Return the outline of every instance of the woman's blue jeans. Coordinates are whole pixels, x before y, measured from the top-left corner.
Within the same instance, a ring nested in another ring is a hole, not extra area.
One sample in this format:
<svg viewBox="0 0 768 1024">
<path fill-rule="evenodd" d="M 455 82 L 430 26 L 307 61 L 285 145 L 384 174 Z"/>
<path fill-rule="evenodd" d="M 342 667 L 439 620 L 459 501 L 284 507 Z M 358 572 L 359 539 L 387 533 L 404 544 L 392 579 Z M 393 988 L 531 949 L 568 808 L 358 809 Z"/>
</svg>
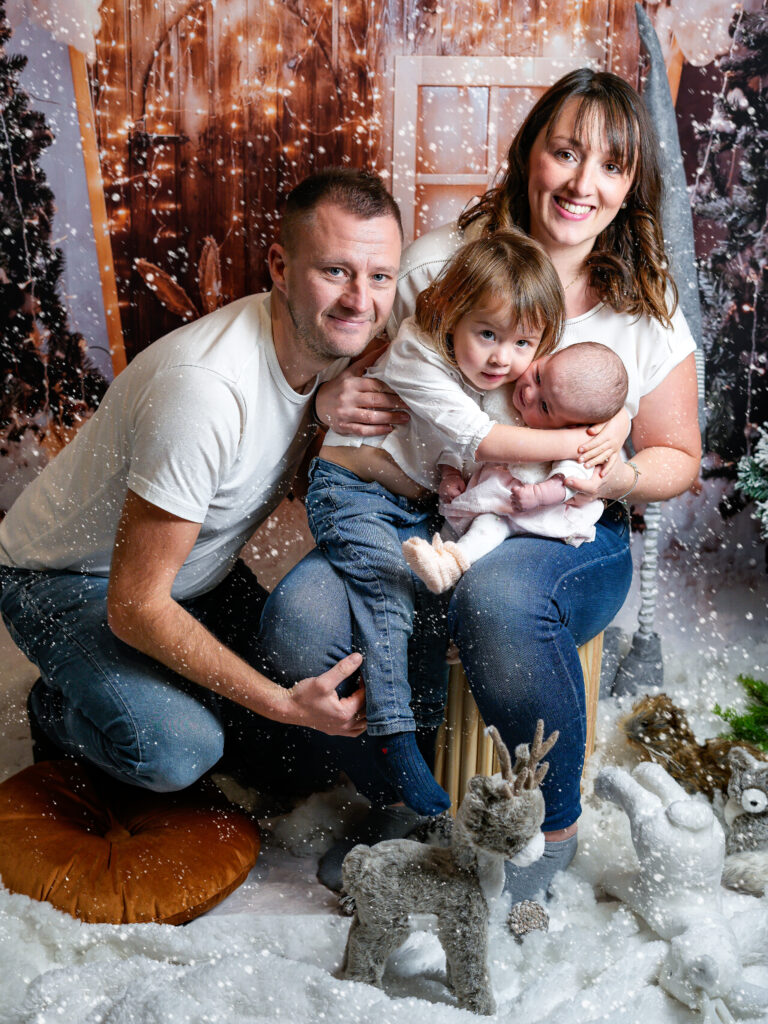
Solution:
<svg viewBox="0 0 768 1024">
<path fill-rule="evenodd" d="M 543 718 L 547 734 L 558 729 L 561 736 L 548 757 L 550 770 L 542 786 L 547 806 L 544 830 L 553 831 L 570 826 L 580 815 L 580 783 L 586 740 L 586 714 L 584 684 L 577 649 L 607 626 L 623 604 L 631 582 L 632 567 L 627 513 L 623 506 L 614 503 L 601 518 L 594 541 L 575 548 L 559 541 L 528 536 L 512 537 L 472 566 L 456 587 L 449 609 L 449 624 L 484 722 L 496 725 L 511 752 L 518 743 L 532 741 L 537 719 Z M 283 637 L 284 645 L 272 653 L 291 678 L 299 678 L 322 670 L 351 650 L 352 627 L 343 582 L 318 550 L 313 551 L 288 574 L 266 602 L 262 621 L 265 634 Z M 303 642 L 291 643 L 289 638 L 302 638 Z"/>
<path fill-rule="evenodd" d="M 448 640 L 446 618 L 448 595 L 432 595 L 421 580 L 411 572 L 402 553 L 403 540 L 416 536 L 428 541 L 441 524 L 434 496 L 421 503 L 394 494 L 377 483 L 364 481 L 349 470 L 319 458 L 311 465 L 306 505 L 310 528 L 319 549 L 344 581 L 352 618 L 354 648 L 363 654 L 362 674 L 365 682 L 368 734 L 378 736 L 416 730 L 416 713 L 421 726 L 434 729 L 442 722 L 447 693 L 448 674 L 445 659 Z M 415 625 L 419 625 L 425 656 L 419 666 L 409 675 L 408 646 Z"/>
</svg>

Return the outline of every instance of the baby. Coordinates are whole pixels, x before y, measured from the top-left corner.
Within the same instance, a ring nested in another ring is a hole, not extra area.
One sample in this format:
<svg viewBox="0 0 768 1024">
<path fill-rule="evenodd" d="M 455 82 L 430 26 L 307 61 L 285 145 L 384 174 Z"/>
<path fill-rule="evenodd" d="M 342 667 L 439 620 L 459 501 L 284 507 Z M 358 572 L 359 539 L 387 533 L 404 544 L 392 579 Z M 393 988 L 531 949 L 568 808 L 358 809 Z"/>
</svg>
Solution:
<svg viewBox="0 0 768 1024">
<path fill-rule="evenodd" d="M 573 493 L 564 486 L 565 478 L 589 478 L 593 473 L 578 462 L 568 460 L 551 463 L 537 463 L 441 465 L 440 511 L 461 540 L 444 542 L 440 534 L 435 534 L 431 544 L 416 536 L 403 543 L 403 553 L 410 567 L 435 594 L 451 588 L 471 565 L 511 535 L 525 533 L 561 539 L 575 546 L 595 538 L 595 524 L 604 510 L 602 500 L 573 506 L 566 503 Z M 495 422 L 519 424 L 538 429 L 583 425 L 610 420 L 625 404 L 628 386 L 627 372 L 620 358 L 603 344 L 585 342 L 536 359 L 515 382 L 490 394 L 483 406 Z"/>
</svg>

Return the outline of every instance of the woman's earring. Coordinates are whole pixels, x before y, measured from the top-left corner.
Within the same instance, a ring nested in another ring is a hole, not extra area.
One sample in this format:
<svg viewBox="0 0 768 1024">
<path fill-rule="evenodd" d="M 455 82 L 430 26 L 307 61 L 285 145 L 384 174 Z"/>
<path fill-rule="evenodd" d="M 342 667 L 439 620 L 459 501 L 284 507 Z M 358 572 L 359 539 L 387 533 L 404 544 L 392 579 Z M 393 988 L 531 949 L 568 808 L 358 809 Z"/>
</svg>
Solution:
<svg viewBox="0 0 768 1024">
<path fill-rule="evenodd" d="M 627 205 L 627 201 L 626 200 L 621 203 L 621 209 L 626 209 L 628 204 Z"/>
</svg>

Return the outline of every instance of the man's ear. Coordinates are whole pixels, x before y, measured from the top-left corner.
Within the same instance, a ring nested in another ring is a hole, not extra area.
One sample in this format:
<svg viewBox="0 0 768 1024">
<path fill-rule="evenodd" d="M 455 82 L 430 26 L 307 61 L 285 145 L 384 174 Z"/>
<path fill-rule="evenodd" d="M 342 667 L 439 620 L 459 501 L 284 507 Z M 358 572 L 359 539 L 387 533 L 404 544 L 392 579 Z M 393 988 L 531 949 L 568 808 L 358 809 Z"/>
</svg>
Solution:
<svg viewBox="0 0 768 1024">
<path fill-rule="evenodd" d="M 283 246 L 278 243 L 273 243 L 268 250 L 268 266 L 273 285 L 276 288 L 284 294 L 286 293 L 286 285 L 285 274 L 288 257 L 286 251 Z"/>
</svg>

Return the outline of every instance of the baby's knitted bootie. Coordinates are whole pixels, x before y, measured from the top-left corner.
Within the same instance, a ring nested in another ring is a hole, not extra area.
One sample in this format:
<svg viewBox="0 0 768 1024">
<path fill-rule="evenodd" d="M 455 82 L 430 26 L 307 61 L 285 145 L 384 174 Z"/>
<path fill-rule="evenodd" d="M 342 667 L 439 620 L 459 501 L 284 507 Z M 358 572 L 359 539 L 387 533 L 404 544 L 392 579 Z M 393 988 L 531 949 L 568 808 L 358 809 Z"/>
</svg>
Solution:
<svg viewBox="0 0 768 1024">
<path fill-rule="evenodd" d="M 431 545 L 421 538 L 413 537 L 403 542 L 402 551 L 407 563 L 412 570 L 427 586 L 432 593 L 441 593 L 455 585 L 471 564 L 456 543 L 449 541 L 445 543 L 437 532 L 433 538 Z"/>
</svg>

